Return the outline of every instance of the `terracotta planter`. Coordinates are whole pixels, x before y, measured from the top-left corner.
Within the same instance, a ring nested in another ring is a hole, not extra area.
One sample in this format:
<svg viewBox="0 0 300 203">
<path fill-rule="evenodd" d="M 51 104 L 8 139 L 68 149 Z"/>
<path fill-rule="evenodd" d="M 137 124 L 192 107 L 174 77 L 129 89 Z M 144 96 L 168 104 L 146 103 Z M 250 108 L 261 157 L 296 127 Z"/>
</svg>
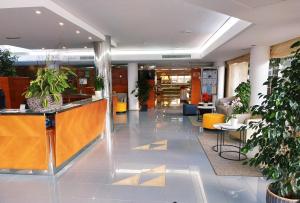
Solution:
<svg viewBox="0 0 300 203">
<path fill-rule="evenodd" d="M 56 102 L 52 96 L 47 96 L 46 98 L 48 101 L 48 106 L 43 108 L 41 99 L 37 97 L 34 97 L 27 99 L 27 103 L 30 109 L 34 111 L 35 112 L 45 112 L 49 111 L 56 110 L 60 109 L 63 103 L 63 100 L 61 94 L 60 96 L 60 100 Z"/>
<path fill-rule="evenodd" d="M 273 193 L 270 189 L 270 185 L 269 185 L 267 190 L 266 197 L 266 203 L 300 203 L 300 200 L 298 199 L 289 199 L 281 197 Z"/>
</svg>

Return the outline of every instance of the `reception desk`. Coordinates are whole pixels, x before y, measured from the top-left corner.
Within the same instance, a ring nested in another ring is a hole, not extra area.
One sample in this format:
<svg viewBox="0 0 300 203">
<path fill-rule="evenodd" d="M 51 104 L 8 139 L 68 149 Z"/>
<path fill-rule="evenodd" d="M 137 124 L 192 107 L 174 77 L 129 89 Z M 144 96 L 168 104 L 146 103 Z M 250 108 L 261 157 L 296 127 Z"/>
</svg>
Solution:
<svg viewBox="0 0 300 203">
<path fill-rule="evenodd" d="M 8 109 L 0 111 L 0 173 L 42 174 L 49 174 L 53 175 L 59 171 L 104 133 L 105 127 L 105 119 L 107 104 L 107 100 L 97 100 L 87 99 L 65 105 L 60 110 L 43 113 L 36 113 L 29 110 L 23 112 Z"/>
</svg>

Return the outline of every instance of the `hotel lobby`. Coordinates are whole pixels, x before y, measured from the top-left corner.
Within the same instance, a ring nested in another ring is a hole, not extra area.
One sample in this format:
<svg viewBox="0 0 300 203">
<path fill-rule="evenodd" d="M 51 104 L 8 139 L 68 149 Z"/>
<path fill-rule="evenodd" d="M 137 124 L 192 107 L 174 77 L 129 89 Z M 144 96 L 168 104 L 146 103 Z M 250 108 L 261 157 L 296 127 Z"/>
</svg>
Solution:
<svg viewBox="0 0 300 203">
<path fill-rule="evenodd" d="M 12 0 L 0 2 L 0 203 L 196 203 L 259 203 L 300 202 L 300 25 L 300 0 L 162 0 L 158 1 L 110 0 Z"/>
</svg>

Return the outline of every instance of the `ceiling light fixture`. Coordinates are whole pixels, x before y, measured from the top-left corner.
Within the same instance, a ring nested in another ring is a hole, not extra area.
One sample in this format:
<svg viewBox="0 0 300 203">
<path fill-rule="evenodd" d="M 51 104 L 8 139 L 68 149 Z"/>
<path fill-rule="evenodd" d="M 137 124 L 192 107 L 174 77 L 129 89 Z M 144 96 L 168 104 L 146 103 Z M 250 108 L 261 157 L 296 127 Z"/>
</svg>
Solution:
<svg viewBox="0 0 300 203">
<path fill-rule="evenodd" d="M 42 14 L 42 12 L 38 10 L 37 10 L 34 12 L 38 15 Z"/>
<path fill-rule="evenodd" d="M 60 26 L 64 26 L 64 23 L 63 22 L 59 22 L 59 23 Z"/>
<path fill-rule="evenodd" d="M 78 30 L 76 30 L 76 34 L 80 34 L 80 31 Z"/>
<path fill-rule="evenodd" d="M 63 45 L 62 49 L 66 49 L 65 45 L 64 47 Z"/>
<path fill-rule="evenodd" d="M 84 49 L 87 49 L 89 47 L 85 46 Z"/>
<path fill-rule="evenodd" d="M 92 40 L 92 37 L 88 37 L 89 40 Z"/>
</svg>

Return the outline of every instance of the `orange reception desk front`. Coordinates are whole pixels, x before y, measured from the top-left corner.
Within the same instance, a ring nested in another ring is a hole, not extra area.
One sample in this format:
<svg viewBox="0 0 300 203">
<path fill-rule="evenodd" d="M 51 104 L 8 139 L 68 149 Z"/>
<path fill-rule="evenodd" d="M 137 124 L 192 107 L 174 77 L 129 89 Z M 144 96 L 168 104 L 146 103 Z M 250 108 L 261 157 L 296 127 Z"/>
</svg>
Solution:
<svg viewBox="0 0 300 203">
<path fill-rule="evenodd" d="M 76 102 L 67 104 L 57 111 L 53 111 L 40 113 L 33 112 L 29 110 L 23 111 L 8 109 L 0 110 L 0 173 L 38 174 L 45 174 L 54 175 L 68 164 L 72 160 L 76 157 L 101 136 L 102 136 L 105 130 L 105 126 L 107 102 L 105 99 L 99 100 L 86 99 Z"/>
</svg>

